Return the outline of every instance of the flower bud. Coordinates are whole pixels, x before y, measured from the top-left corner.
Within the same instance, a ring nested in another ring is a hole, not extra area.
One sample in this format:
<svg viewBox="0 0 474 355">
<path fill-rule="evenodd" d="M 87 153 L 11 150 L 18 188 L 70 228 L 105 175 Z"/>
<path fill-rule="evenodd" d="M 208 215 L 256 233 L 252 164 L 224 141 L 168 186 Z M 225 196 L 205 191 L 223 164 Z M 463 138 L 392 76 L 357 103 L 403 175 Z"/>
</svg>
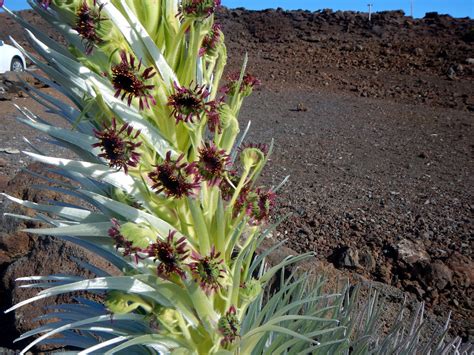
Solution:
<svg viewBox="0 0 474 355">
<path fill-rule="evenodd" d="M 254 279 L 252 279 L 247 282 L 241 285 L 240 294 L 242 301 L 246 303 L 251 303 L 262 292 L 262 288 L 261 284 L 258 280 Z"/>
<path fill-rule="evenodd" d="M 250 148 L 246 148 L 241 151 L 240 157 L 242 164 L 245 170 L 249 171 L 250 169 L 259 165 L 265 160 L 265 156 L 264 154 L 260 149 L 251 147 Z"/>
</svg>

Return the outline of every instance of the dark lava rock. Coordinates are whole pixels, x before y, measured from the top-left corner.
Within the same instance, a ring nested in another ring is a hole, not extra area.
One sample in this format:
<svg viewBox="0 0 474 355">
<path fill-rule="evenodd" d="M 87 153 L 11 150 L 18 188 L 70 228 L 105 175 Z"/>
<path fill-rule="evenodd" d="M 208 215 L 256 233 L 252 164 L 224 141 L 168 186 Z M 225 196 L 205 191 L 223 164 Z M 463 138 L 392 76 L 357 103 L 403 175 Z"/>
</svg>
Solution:
<svg viewBox="0 0 474 355">
<path fill-rule="evenodd" d="M 88 278 L 95 276 L 89 271 L 84 269 L 77 264 L 76 260 L 80 260 L 98 267 L 111 274 L 120 274 L 117 270 L 107 262 L 93 255 L 89 252 L 68 242 L 64 242 L 52 237 L 41 237 L 29 235 L 18 230 L 20 229 L 40 226 L 34 222 L 14 220 L 10 217 L 2 216 L 2 222 L 0 226 L 0 309 L 4 310 L 19 302 L 35 295 L 39 289 L 29 288 L 20 288 L 15 281 L 18 277 L 33 276 L 42 276 L 60 273 L 81 276 Z M 24 306 L 9 314 L 0 313 L 0 324 L 2 324 L 2 331 L 0 335 L 0 345 L 9 348 L 22 348 L 28 341 L 13 344 L 12 341 L 22 333 L 37 327 L 41 323 L 35 322 L 34 318 L 45 312 L 45 306 L 72 301 L 70 295 L 49 298 Z M 58 193 L 44 190 L 36 190 L 31 186 L 45 182 L 25 172 L 21 172 L 5 186 L 7 193 L 19 198 L 45 203 L 52 200 L 60 200 L 74 203 L 80 203 Z M 26 210 L 12 203 L 3 202 L 1 206 L 1 212 L 10 212 L 32 214 L 32 210 Z M 29 167 L 32 171 L 45 173 L 44 168 L 41 164 L 34 164 Z"/>
<path fill-rule="evenodd" d="M 446 287 L 451 285 L 453 281 L 453 271 L 445 264 L 441 260 L 437 260 L 429 265 L 429 273 L 427 276 L 428 282 L 439 291 L 444 290 Z"/>
</svg>

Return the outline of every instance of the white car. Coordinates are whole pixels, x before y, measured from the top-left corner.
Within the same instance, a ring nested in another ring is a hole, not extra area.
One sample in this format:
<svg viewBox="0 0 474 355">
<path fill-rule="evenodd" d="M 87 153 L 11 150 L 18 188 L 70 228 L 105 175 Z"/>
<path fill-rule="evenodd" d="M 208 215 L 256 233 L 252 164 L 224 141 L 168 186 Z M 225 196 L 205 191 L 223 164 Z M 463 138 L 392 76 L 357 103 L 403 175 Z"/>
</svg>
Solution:
<svg viewBox="0 0 474 355">
<path fill-rule="evenodd" d="M 9 71 L 13 71 L 18 72 L 23 71 L 26 67 L 26 62 L 24 57 L 20 51 L 16 48 L 10 45 L 4 43 L 4 41 L 0 40 L 0 74 Z"/>
</svg>

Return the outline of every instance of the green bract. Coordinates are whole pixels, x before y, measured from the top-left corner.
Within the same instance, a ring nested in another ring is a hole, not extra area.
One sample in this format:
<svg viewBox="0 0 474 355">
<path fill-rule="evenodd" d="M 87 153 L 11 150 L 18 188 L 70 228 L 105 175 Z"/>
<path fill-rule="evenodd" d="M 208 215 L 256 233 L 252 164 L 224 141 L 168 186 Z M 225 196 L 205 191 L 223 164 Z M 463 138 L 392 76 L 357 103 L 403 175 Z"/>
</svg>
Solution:
<svg viewBox="0 0 474 355">
<path fill-rule="evenodd" d="M 322 283 L 309 284 L 306 277 L 282 277 L 280 286 L 272 294 L 268 286 L 272 278 L 288 266 L 312 256 L 308 254 L 287 258 L 269 269 L 264 258 L 279 245 L 256 255 L 257 248 L 274 227 L 268 225 L 277 190 L 286 180 L 276 188 L 258 186 L 256 182 L 272 151 L 272 145 L 243 143 L 247 130 L 240 135 L 237 118 L 244 99 L 260 81 L 245 72 L 246 60 L 240 73 L 230 75 L 225 85 L 219 86 L 227 59 L 223 33 L 214 22 L 214 10 L 221 2 L 209 0 L 110 0 L 53 0 L 49 1 L 29 1 L 30 5 L 66 39 L 67 48 L 52 40 L 7 8 L 2 8 L 26 29 L 29 42 L 44 61 L 25 53 L 49 78 L 33 75 L 62 94 L 73 106 L 30 86 L 33 97 L 71 124 L 69 129 L 58 128 L 22 107 L 20 121 L 49 135 L 60 145 L 76 154 L 75 160 L 50 157 L 38 151 L 26 154 L 37 161 L 54 166 L 56 173 L 75 182 L 70 184 L 49 178 L 58 187 L 49 187 L 84 200 L 85 206 L 43 205 L 7 197 L 38 212 L 36 220 L 49 224 L 50 228 L 26 230 L 32 233 L 56 236 L 90 250 L 122 271 L 122 276 L 111 276 L 91 265 L 83 264 L 98 276 L 87 280 L 76 276 L 36 276 L 19 279 L 32 283 L 22 286 L 43 288 L 36 296 L 12 307 L 9 311 L 43 298 L 75 291 L 91 291 L 103 295 L 103 303 L 77 297 L 74 303 L 52 307 L 54 312 L 45 316 L 51 323 L 22 335 L 20 339 L 36 336 L 23 352 L 40 343 L 48 343 L 55 334 L 54 343 L 81 349 L 80 353 L 231 354 L 263 354 L 304 353 L 339 354 L 377 352 L 381 349 L 373 334 L 358 332 L 355 302 L 349 291 L 328 295 L 322 293 Z M 387 350 L 408 339 L 407 352 L 420 346 L 412 331 L 407 338 L 401 335 L 385 345 Z M 373 328 L 376 306 L 372 305 L 364 319 Z"/>
</svg>

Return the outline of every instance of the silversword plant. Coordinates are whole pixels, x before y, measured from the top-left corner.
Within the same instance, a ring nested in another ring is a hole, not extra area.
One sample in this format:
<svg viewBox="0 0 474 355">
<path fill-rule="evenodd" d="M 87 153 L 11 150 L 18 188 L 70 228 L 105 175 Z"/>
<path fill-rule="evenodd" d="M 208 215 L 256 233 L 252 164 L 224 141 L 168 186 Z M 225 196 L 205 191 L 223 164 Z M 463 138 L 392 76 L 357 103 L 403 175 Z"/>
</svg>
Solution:
<svg viewBox="0 0 474 355">
<path fill-rule="evenodd" d="M 258 179 L 272 152 L 273 144 L 246 143 L 237 119 L 243 101 L 261 82 L 246 72 L 246 59 L 241 71 L 227 76 L 221 86 L 227 56 L 221 27 L 213 21 L 220 0 L 36 0 L 28 3 L 65 38 L 67 47 L 57 43 L 0 3 L 5 11 L 25 28 L 30 44 L 43 59 L 24 53 L 49 79 L 33 71 L 34 76 L 62 94 L 67 102 L 31 87 L 28 92 L 52 113 L 62 117 L 71 125 L 69 129 L 58 128 L 25 108 L 18 108 L 23 115 L 21 122 L 51 136 L 57 145 L 73 151 L 75 160 L 47 156 L 36 148 L 26 154 L 37 161 L 54 166 L 54 172 L 71 180 L 71 184 L 50 178 L 50 188 L 85 201 L 82 205 L 45 205 L 6 197 L 38 212 L 34 220 L 52 226 L 27 232 L 59 237 L 76 244 L 107 260 L 121 271 L 121 276 L 112 276 L 94 266 L 83 262 L 97 277 L 90 279 L 64 275 L 21 277 L 25 287 L 43 288 L 37 295 L 14 306 L 9 311 L 47 297 L 78 291 L 87 291 L 102 295 L 102 302 L 80 297 L 72 298 L 71 303 L 52 307 L 54 312 L 41 317 L 52 321 L 23 335 L 19 339 L 34 337 L 23 353 L 37 344 L 52 342 L 86 353 L 232 354 L 361 353 L 379 348 L 371 333 L 355 338 L 355 323 L 362 319 L 372 326 L 375 306 L 371 307 L 366 318 L 354 316 L 354 299 L 348 290 L 334 294 L 322 294 L 322 282 L 311 283 L 304 277 L 283 277 L 275 292 L 268 289 L 269 281 L 288 266 L 306 258 L 312 254 L 289 257 L 274 267 L 266 267 L 265 257 L 282 244 L 256 254 L 257 248 L 273 227 L 270 222 L 279 186 L 261 186 Z M 390 346 L 407 339 L 400 335 Z"/>
</svg>

